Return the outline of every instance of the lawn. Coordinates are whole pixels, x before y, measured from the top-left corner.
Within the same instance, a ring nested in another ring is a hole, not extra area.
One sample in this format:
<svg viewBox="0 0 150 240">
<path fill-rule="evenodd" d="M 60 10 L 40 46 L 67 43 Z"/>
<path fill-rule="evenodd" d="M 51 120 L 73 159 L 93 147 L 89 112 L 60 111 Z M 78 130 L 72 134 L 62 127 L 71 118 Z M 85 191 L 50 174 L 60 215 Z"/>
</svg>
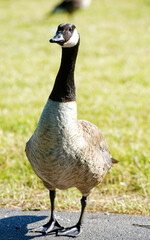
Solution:
<svg viewBox="0 0 150 240">
<path fill-rule="evenodd" d="M 72 17 L 65 14 L 50 16 L 49 13 L 58 1 L 42 0 L 32 0 L 28 1 L 18 0 L 0 0 L 0 27 L 1 31 L 0 46 L 1 61 L 0 66 L 0 183 L 0 207 L 7 207 L 27 209 L 49 209 L 49 201 L 48 192 L 33 171 L 25 155 L 25 144 L 35 130 L 38 120 L 52 88 L 60 63 L 61 51 L 60 47 L 49 43 L 49 39 L 54 36 L 58 24 L 65 22 L 71 22 L 76 25 L 81 37 L 81 41 L 75 74 L 78 106 L 78 119 L 85 119 L 97 125 L 102 131 L 105 136 L 112 155 L 121 162 L 112 168 L 100 185 L 96 187 L 89 198 L 88 211 L 150 215 L 150 209 L 150 0 L 128 0 L 124 1 L 116 0 L 93 0 L 89 8 L 77 12 Z M 80 210 L 79 202 L 81 195 L 75 188 L 63 191 L 57 190 L 56 210 Z"/>
</svg>

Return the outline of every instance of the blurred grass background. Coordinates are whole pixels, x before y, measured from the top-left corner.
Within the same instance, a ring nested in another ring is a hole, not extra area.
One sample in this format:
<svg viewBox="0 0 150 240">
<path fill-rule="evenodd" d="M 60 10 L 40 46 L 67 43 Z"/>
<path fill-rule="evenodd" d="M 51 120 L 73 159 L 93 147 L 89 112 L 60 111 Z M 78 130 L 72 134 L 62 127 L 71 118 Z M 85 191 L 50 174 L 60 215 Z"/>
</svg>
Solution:
<svg viewBox="0 0 150 240">
<path fill-rule="evenodd" d="M 59 46 L 50 45 L 48 41 L 55 34 L 58 24 L 65 22 L 71 22 L 75 24 L 81 36 L 81 41 L 75 75 L 76 80 L 78 111 L 78 118 L 90 121 L 98 126 L 105 136 L 112 155 L 120 161 L 107 175 L 101 184 L 97 186 L 89 198 L 88 211 L 108 212 L 149 215 L 150 211 L 150 0 L 128 0 L 124 1 L 116 0 L 93 0 L 89 8 L 77 12 L 72 16 L 63 14 L 48 16 L 48 12 L 60 1 L 40 0 L 0 0 L 0 29 L 1 33 L 0 42 L 0 162 L 0 206 L 27 209 L 49 209 L 49 199 L 48 192 L 34 173 L 24 153 L 25 144 L 35 129 L 41 113 L 51 90 L 60 64 L 61 50 Z M 80 193 L 75 188 L 64 191 L 57 190 L 56 210 L 80 210 Z"/>
</svg>

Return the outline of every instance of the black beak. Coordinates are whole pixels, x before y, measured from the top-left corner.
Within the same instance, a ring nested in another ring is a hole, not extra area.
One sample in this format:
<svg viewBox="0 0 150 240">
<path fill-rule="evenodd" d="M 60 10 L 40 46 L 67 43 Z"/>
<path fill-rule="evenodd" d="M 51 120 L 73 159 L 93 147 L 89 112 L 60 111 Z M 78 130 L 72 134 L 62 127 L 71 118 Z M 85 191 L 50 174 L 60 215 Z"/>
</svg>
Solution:
<svg viewBox="0 0 150 240">
<path fill-rule="evenodd" d="M 62 44 L 66 41 L 65 40 L 63 36 L 63 33 L 59 33 L 61 32 L 57 33 L 56 34 L 53 38 L 49 40 L 49 42 L 54 43 Z"/>
</svg>

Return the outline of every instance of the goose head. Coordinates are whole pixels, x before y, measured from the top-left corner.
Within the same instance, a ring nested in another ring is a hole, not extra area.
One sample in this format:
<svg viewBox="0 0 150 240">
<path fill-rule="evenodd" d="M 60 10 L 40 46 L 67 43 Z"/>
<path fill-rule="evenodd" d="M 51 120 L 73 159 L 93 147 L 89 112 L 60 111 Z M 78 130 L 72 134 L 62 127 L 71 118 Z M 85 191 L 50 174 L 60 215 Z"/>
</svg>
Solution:
<svg viewBox="0 0 150 240">
<path fill-rule="evenodd" d="M 74 24 L 66 23 L 67 24 L 63 23 L 59 25 L 57 31 L 56 30 L 56 34 L 52 39 L 48 40 L 52 43 L 56 43 L 63 47 L 64 48 L 69 48 L 73 47 L 78 44 L 80 39 L 79 34 L 77 31 L 77 30 Z"/>
</svg>

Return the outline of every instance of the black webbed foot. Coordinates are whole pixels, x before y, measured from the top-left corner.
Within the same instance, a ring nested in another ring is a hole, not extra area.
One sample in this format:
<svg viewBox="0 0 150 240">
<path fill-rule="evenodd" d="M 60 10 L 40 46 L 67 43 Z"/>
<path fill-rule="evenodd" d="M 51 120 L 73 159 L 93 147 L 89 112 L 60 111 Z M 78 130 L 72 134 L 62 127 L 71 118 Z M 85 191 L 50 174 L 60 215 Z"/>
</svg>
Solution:
<svg viewBox="0 0 150 240">
<path fill-rule="evenodd" d="M 68 228 L 61 229 L 63 230 L 58 230 L 56 233 L 57 236 L 62 236 L 75 237 L 79 236 L 82 232 L 82 226 L 79 224 L 76 225 Z"/>
<path fill-rule="evenodd" d="M 55 220 L 52 221 L 51 219 L 48 223 L 38 228 L 33 229 L 30 231 L 35 232 L 39 232 L 45 234 L 51 233 L 55 233 L 59 230 L 63 230 L 65 228 L 63 227 Z"/>
</svg>

